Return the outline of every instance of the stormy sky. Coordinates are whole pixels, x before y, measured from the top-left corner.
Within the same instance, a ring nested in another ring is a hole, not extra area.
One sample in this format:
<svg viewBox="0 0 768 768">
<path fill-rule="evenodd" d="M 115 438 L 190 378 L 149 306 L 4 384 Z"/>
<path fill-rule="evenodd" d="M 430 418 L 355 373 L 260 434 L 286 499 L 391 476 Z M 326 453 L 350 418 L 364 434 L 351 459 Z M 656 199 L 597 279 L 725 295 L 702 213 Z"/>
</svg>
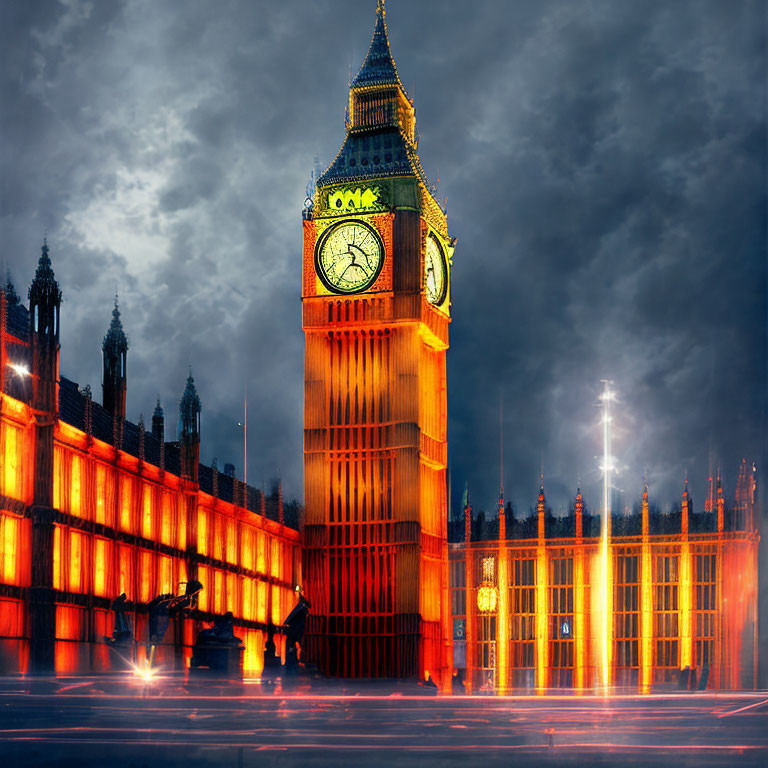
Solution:
<svg viewBox="0 0 768 768">
<path fill-rule="evenodd" d="M 602 379 L 613 379 L 619 395 L 614 442 L 626 504 L 638 497 L 644 472 L 660 506 L 677 501 L 686 469 L 697 509 L 702 507 L 710 461 L 723 467 L 727 491 L 733 489 L 739 459 L 759 460 L 766 389 L 766 3 L 743 0 L 535 0 L 388 0 L 387 18 L 393 54 L 416 108 L 422 161 L 447 202 L 450 231 L 457 237 L 449 362 L 449 436 L 454 506 L 466 481 L 478 508 L 492 509 L 499 484 L 499 401 L 504 401 L 504 479 L 506 495 L 524 515 L 535 500 L 542 462 L 548 499 L 556 511 L 566 509 L 580 479 L 588 504 L 598 507 L 600 434 L 596 404 Z M 171 440 L 188 366 L 192 366 L 203 405 L 202 460 L 232 461 L 242 477 L 241 411 L 247 382 L 249 410 L 249 481 L 259 484 L 281 474 L 288 497 L 302 497 L 303 345 L 300 308 L 301 208 L 315 154 L 325 168 L 343 141 L 347 84 L 367 52 L 374 21 L 375 0 L 45 0 L 4 0 L 0 5 L 0 166 L 1 265 L 10 269 L 19 293 L 26 295 L 45 232 L 63 293 L 61 373 L 101 393 L 100 350 L 116 289 L 129 342 L 128 417 L 150 416 L 159 393 Z"/>
</svg>

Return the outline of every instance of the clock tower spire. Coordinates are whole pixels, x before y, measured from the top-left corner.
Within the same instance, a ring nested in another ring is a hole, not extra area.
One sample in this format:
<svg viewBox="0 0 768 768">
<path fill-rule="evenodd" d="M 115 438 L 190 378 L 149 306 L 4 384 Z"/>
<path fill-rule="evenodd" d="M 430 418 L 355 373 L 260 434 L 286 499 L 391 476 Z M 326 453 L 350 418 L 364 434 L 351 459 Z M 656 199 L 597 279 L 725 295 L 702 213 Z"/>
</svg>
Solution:
<svg viewBox="0 0 768 768">
<path fill-rule="evenodd" d="M 402 85 L 388 40 L 384 2 L 379 0 L 370 48 L 350 87 L 345 141 L 335 158 L 317 180 L 313 204 L 303 220 L 303 327 L 305 335 L 305 581 L 313 612 L 307 631 L 307 657 L 327 674 L 338 676 L 420 678 L 428 673 L 441 687 L 450 687 L 451 659 L 447 566 L 447 454 L 446 357 L 450 316 L 450 266 L 454 248 L 444 215 L 420 162 L 414 105 Z"/>
</svg>

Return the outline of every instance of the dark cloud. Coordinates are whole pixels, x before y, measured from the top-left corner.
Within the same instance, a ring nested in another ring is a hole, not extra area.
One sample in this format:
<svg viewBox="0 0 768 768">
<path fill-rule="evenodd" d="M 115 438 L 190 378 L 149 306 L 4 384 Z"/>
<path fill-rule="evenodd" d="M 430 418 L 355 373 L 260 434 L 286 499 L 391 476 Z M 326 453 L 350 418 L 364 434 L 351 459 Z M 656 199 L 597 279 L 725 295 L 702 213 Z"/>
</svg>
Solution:
<svg viewBox="0 0 768 768">
<path fill-rule="evenodd" d="M 416 101 L 423 163 L 448 201 L 450 231 L 457 235 L 449 377 L 450 447 L 455 495 L 467 480 L 480 507 L 491 507 L 498 482 L 498 405 L 504 396 L 506 493 L 523 512 L 533 503 L 542 460 L 551 503 L 564 509 L 580 476 L 588 501 L 598 497 L 596 401 L 601 379 L 612 378 L 621 396 L 615 444 L 624 470 L 618 481 L 631 501 L 645 471 L 661 504 L 676 500 L 686 468 L 701 504 L 711 451 L 733 488 L 737 460 L 759 456 L 765 377 L 765 20 L 762 2 L 643 2 L 576 1 L 443 3 L 389 0 L 391 44 L 403 79 Z M 289 494 L 302 494 L 302 340 L 300 328 L 300 210 L 313 157 L 329 163 L 342 142 L 348 75 L 360 65 L 370 39 L 375 3 L 332 0 L 193 2 L 12 2 L 0 5 L 0 45 L 3 50 L 0 191 L 4 258 L 21 291 L 32 276 L 43 231 L 47 230 L 63 295 L 62 373 L 95 386 L 100 380 L 100 345 L 117 288 L 129 341 L 129 417 L 150 414 L 159 391 L 171 425 L 190 364 L 204 404 L 203 457 L 242 465 L 240 419 L 245 388 L 249 399 L 249 480 L 283 474 Z"/>
</svg>

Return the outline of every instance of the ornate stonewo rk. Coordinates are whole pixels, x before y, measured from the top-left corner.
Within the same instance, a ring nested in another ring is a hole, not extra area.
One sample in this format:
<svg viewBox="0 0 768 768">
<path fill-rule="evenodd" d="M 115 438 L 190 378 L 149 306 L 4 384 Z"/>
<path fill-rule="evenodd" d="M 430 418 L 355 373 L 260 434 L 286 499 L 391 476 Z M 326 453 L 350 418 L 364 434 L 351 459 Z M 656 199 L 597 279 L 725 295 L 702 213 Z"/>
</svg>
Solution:
<svg viewBox="0 0 768 768">
<path fill-rule="evenodd" d="M 453 247 L 443 211 L 419 162 L 414 108 L 400 80 L 389 47 L 383 2 L 379 2 L 370 51 L 351 84 L 344 144 L 307 199 L 304 215 L 303 264 L 303 327 L 305 334 L 305 533 L 304 578 L 313 613 L 308 626 L 306 655 L 326 673 L 337 676 L 419 678 L 428 672 L 440 686 L 448 686 L 451 669 L 447 563 L 446 418 L 446 356 L 450 315 L 450 269 Z"/>
</svg>

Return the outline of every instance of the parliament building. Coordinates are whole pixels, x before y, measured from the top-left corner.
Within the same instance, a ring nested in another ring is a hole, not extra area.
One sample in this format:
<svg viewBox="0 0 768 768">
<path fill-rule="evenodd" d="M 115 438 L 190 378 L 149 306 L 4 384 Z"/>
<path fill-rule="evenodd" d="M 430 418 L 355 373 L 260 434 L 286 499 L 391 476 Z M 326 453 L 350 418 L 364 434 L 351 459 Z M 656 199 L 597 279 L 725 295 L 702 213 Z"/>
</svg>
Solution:
<svg viewBox="0 0 768 768">
<path fill-rule="evenodd" d="M 116 302 L 103 344 L 103 403 L 94 402 L 90 389 L 59 375 L 60 289 L 55 278 L 48 247 L 45 243 L 29 293 L 29 305 L 24 306 L 10 283 L 0 290 L 0 674 L 19 672 L 66 675 L 114 669 L 117 660 L 104 639 L 113 632 L 112 600 L 124 592 L 137 641 L 146 644 L 148 604 L 160 594 L 180 594 L 187 582 L 198 581 L 203 585 L 195 609 L 174 617 L 156 658 L 164 669 L 183 669 L 188 663 L 196 632 L 229 610 L 233 614 L 236 635 L 244 642 L 243 669 L 258 674 L 263 665 L 263 647 L 270 625 L 280 625 L 295 603 L 294 586 L 301 579 L 298 520 L 285 521 L 282 503 L 212 467 L 199 464 L 201 402 L 190 372 L 179 405 L 179 434 L 166 441 L 163 408 L 157 403 L 150 430 L 125 420 L 128 345 Z M 146 646 L 138 645 L 136 663 L 141 663 Z"/>
<path fill-rule="evenodd" d="M 657 686 L 729 689 L 755 687 L 757 665 L 757 533 L 754 470 L 743 463 L 734 499 L 728 502 L 719 480 L 713 481 L 703 511 L 695 512 L 686 486 L 673 514 L 658 514 L 645 487 L 634 515 L 591 516 L 580 493 L 564 518 L 550 514 L 542 482 L 534 514 L 519 520 L 501 498 L 492 522 L 474 515 L 468 497 L 460 520 L 448 520 L 446 356 L 448 352 L 454 248 L 445 213 L 420 162 L 414 103 L 404 88 L 390 49 L 383 0 L 378 0 L 373 37 L 362 66 L 350 84 L 345 133 L 339 153 L 311 186 L 302 214 L 302 322 L 305 339 L 304 394 L 304 519 L 286 519 L 280 494 L 273 498 L 200 461 L 201 403 L 191 372 L 179 402 L 179 431 L 167 441 L 163 410 L 158 402 L 150 428 L 125 420 L 128 346 L 116 303 L 103 343 L 103 400 L 59 374 L 60 293 L 46 243 L 25 306 L 10 283 L 0 292 L 0 673 L 67 674 L 110 671 L 115 661 L 105 640 L 113 631 L 112 601 L 123 593 L 139 644 L 147 637 L 149 604 L 159 593 L 178 594 L 189 581 L 203 585 L 195 605 L 174 617 L 156 658 L 165 669 L 186 669 L 196 633 L 229 611 L 244 646 L 243 671 L 261 674 L 266 638 L 296 604 L 294 586 L 301 584 L 312 607 L 299 655 L 304 665 L 327 677 L 431 680 L 443 692 L 492 693 L 621 687 L 648 693 Z M 285 641 L 278 626 L 276 651 L 285 655 Z"/>
</svg>

